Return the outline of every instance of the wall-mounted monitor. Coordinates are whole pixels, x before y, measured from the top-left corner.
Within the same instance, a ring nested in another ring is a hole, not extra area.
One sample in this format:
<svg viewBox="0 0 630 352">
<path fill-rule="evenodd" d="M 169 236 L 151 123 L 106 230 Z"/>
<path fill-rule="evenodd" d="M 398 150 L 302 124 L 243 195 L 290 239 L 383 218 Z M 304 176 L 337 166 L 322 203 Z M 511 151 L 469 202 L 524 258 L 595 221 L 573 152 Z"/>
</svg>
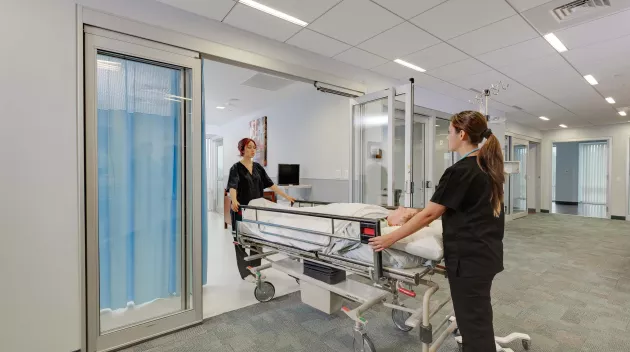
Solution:
<svg viewBox="0 0 630 352">
<path fill-rule="evenodd" d="M 300 164 L 278 164 L 278 185 L 299 185 L 300 173 Z"/>
</svg>

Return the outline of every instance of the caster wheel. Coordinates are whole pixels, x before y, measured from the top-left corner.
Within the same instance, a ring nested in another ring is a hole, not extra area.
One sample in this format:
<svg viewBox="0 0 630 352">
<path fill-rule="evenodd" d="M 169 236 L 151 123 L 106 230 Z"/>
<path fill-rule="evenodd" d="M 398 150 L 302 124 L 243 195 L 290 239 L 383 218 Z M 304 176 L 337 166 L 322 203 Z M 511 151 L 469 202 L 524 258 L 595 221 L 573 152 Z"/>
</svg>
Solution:
<svg viewBox="0 0 630 352">
<path fill-rule="evenodd" d="M 411 316 L 411 313 L 399 310 L 393 309 L 392 310 L 392 314 L 391 312 L 393 322 L 397 329 L 404 332 L 408 332 L 412 330 L 413 328 L 414 327 L 410 327 L 405 324 L 407 319 Z"/>
<path fill-rule="evenodd" d="M 460 343 L 458 343 L 458 350 L 459 352 L 463 352 L 463 345 Z"/>
<path fill-rule="evenodd" d="M 357 352 L 376 352 L 376 350 L 373 343 L 370 338 L 366 335 L 363 335 L 363 341 L 357 341 L 356 337 L 353 342 L 354 351 Z"/>
<path fill-rule="evenodd" d="M 522 340 L 522 345 L 525 350 L 529 350 L 530 348 L 530 341 L 528 340 Z"/>
<path fill-rule="evenodd" d="M 262 282 L 259 286 L 257 285 L 254 291 L 254 295 L 256 299 L 260 302 L 267 302 L 271 300 L 275 295 L 275 287 L 269 282 L 264 281 L 266 282 Z"/>
</svg>

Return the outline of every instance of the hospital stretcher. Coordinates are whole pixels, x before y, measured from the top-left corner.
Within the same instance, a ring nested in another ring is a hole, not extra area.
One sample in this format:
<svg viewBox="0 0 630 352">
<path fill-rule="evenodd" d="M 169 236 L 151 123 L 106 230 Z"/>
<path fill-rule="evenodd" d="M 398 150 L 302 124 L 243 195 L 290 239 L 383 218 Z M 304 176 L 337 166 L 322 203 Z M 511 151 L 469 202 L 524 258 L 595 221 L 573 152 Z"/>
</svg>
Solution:
<svg viewBox="0 0 630 352">
<path fill-rule="evenodd" d="M 255 212 L 254 216 L 243 217 L 236 227 L 236 243 L 260 253 L 245 258 L 246 262 L 264 258 L 269 263 L 248 268 L 257 278 L 254 294 L 258 301 L 267 302 L 275 296 L 275 289 L 273 284 L 262 279 L 261 272 L 271 267 L 296 279 L 300 286 L 303 302 L 329 314 L 341 308 L 354 322 L 354 351 L 359 352 L 376 352 L 375 346 L 367 334 L 367 321 L 362 315 L 371 308 L 380 304 L 392 309 L 391 315 L 394 324 L 399 330 L 407 332 L 418 327 L 423 352 L 436 352 L 448 336 L 453 336 L 461 349 L 461 336 L 457 336 L 457 323 L 453 313 L 447 314 L 434 328 L 430 321 L 451 301 L 450 296 L 435 306 L 431 307 L 431 299 L 440 287 L 433 279 L 434 275 L 446 277 L 447 273 L 441 259 L 424 261 L 420 267 L 403 269 L 384 266 L 382 252 L 373 252 L 372 262 L 366 262 L 319 250 L 309 250 L 270 239 L 286 237 L 268 230 L 269 227 L 346 240 L 335 233 L 335 221 L 359 223 L 359 237 L 352 240 L 367 245 L 371 237 L 381 236 L 381 219 L 318 213 L 288 208 L 269 208 L 249 205 L 240 207 L 243 212 Z M 261 212 L 289 214 L 331 220 L 331 233 L 273 223 L 258 218 Z M 360 282 L 349 277 L 338 283 L 329 284 L 304 274 L 304 262 L 341 270 L 367 279 L 371 284 Z M 530 335 L 513 333 L 507 336 L 495 338 L 497 351 L 513 352 L 508 348 L 499 346 L 520 339 L 524 348 L 528 351 L 530 344 Z M 423 288 L 421 307 L 416 309 L 405 306 L 401 301 L 401 294 L 415 299 L 420 296 L 415 290 Z M 349 309 L 338 304 L 342 297 L 359 304 L 355 309 Z M 296 201 L 297 206 L 307 204 L 311 206 L 324 205 L 329 203 Z M 288 258 L 275 261 L 269 257 L 280 253 L 285 254 Z M 292 235 L 291 240 L 303 241 Z"/>
</svg>

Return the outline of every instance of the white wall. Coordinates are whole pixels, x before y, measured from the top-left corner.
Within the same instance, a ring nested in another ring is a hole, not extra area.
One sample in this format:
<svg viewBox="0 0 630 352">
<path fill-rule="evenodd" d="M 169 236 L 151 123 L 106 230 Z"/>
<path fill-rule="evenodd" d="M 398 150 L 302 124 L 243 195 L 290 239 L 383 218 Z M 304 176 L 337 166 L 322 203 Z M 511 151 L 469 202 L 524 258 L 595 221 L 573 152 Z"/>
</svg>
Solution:
<svg viewBox="0 0 630 352">
<path fill-rule="evenodd" d="M 270 177 L 277 177 L 277 167 L 279 163 L 300 164 L 300 178 L 331 179 L 344 179 L 344 171 L 349 169 L 349 100 L 345 97 L 319 92 L 311 85 L 296 83 L 286 89 L 294 90 L 291 95 L 282 101 L 274 101 L 270 106 L 221 126 L 210 126 L 209 131 L 223 137 L 224 149 L 224 169 L 227 176 L 231 166 L 240 160 L 237 148 L 238 141 L 242 138 L 249 137 L 249 122 L 254 119 L 267 116 L 268 154 L 268 164 L 266 170 Z"/>
<path fill-rule="evenodd" d="M 556 201 L 565 202 L 578 202 L 579 161 L 579 145 L 576 141 L 569 143 L 556 143 Z"/>
<path fill-rule="evenodd" d="M 76 30 L 75 7 L 71 1 L 30 0 L 3 0 L 0 13 L 0 45 L 2 49 L 0 69 L 0 100 L 2 125 L 0 134 L 0 254 L 0 351 L 34 351 L 69 352 L 81 348 L 79 269 L 79 225 L 77 155 Z"/>
<path fill-rule="evenodd" d="M 542 205 L 543 209 L 550 209 L 551 203 L 551 176 L 552 142 L 584 140 L 592 140 L 612 137 L 612 144 L 610 148 L 612 155 L 612 168 L 610 177 L 611 193 L 610 191 L 611 199 L 609 201 L 611 215 L 624 216 L 628 214 L 628 192 L 626 188 L 627 177 L 628 147 L 628 140 L 630 137 L 630 124 L 621 124 L 609 126 L 547 131 L 543 134 L 543 141 L 542 145 L 543 157 L 543 171 L 542 175 L 543 195 L 543 200 Z"/>
<path fill-rule="evenodd" d="M 534 128 L 517 123 L 509 120 L 509 116 L 506 122 L 506 133 L 510 134 L 518 138 L 523 138 L 532 141 L 540 141 L 543 137 L 543 132 Z"/>
</svg>

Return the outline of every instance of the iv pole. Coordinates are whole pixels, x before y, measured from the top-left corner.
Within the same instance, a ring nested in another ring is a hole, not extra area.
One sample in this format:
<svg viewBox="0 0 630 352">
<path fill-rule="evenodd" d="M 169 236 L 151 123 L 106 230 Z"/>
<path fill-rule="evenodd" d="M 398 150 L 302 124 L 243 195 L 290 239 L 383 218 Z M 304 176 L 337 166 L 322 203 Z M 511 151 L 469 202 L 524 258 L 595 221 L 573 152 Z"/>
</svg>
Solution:
<svg viewBox="0 0 630 352">
<path fill-rule="evenodd" d="M 509 83 L 504 85 L 502 81 L 497 82 L 499 83 L 491 84 L 490 89 L 485 89 L 481 92 L 475 96 L 474 101 L 479 104 L 479 112 L 483 113 L 489 121 L 490 117 L 488 113 L 488 107 L 489 97 L 492 95 L 497 95 L 503 90 L 507 90 L 509 87 Z"/>
</svg>

